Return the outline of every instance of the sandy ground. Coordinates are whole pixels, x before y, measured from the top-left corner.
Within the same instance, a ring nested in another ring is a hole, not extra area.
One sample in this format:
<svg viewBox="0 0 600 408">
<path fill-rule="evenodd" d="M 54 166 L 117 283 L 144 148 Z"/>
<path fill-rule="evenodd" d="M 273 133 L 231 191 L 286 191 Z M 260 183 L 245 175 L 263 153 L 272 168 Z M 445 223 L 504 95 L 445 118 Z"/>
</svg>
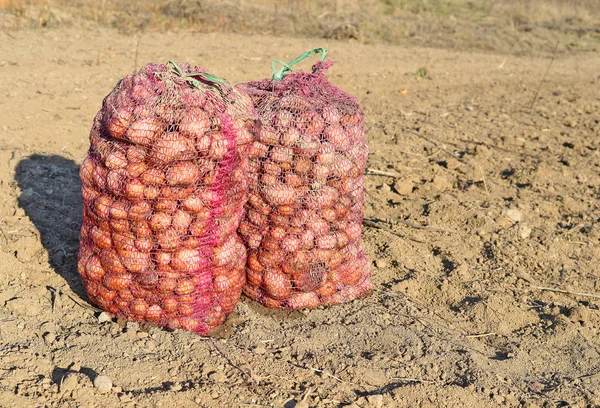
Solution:
<svg viewBox="0 0 600 408">
<path fill-rule="evenodd" d="M 28 30 L 0 34 L 0 407 L 335 407 L 344 406 L 375 407 L 600 407 L 600 271 L 597 264 L 600 257 L 600 57 L 592 52 L 529 57 L 315 40 L 219 34 L 147 34 L 142 37 L 136 62 L 136 37 L 94 27 L 86 29 Z M 286 59 L 323 44 L 336 62 L 329 79 L 358 98 L 366 110 L 370 168 L 390 175 L 366 174 L 364 246 L 375 267 L 375 292 L 371 297 L 349 304 L 305 313 L 272 311 L 243 298 L 219 338 L 207 339 L 188 333 L 109 321 L 101 323 L 86 298 L 76 268 L 81 206 L 78 167 L 88 147 L 88 135 L 93 116 L 118 79 L 148 61 L 188 60 L 235 82 L 267 77 L 272 58 Z M 91 383 L 101 373 L 112 379 L 113 389 L 103 395 Z M 413 73 L 425 66 L 425 77 Z"/>
</svg>

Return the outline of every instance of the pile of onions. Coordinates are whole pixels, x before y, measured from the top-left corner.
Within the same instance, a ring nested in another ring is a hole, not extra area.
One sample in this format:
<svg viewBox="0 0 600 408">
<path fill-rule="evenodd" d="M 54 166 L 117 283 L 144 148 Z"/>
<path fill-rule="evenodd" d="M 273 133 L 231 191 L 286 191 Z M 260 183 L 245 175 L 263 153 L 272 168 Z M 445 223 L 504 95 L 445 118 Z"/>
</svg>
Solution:
<svg viewBox="0 0 600 408">
<path fill-rule="evenodd" d="M 78 268 L 90 299 L 102 309 L 130 320 L 147 321 L 163 326 L 193 331 L 205 335 L 224 321 L 240 298 L 245 281 L 246 250 L 236 230 L 244 214 L 243 206 L 248 196 L 249 151 L 254 138 L 255 114 L 251 101 L 241 90 L 208 83 L 200 90 L 165 65 L 149 63 L 136 74 L 125 77 L 104 100 L 102 109 L 98 112 L 90 135 L 91 147 L 80 168 L 83 199 L 83 220 Z M 183 72 L 201 72 L 201 68 L 182 65 Z"/>
<path fill-rule="evenodd" d="M 364 187 L 363 178 L 368 152 L 364 131 L 362 110 L 354 98 L 333 85 L 322 74 L 332 64 L 328 59 L 313 66 L 313 73 L 291 73 L 279 81 L 267 80 L 240 85 L 252 98 L 260 120 L 258 135 L 250 150 L 250 193 L 246 207 L 246 215 L 238 230 L 248 250 L 247 276 L 244 293 L 268 307 L 295 309 L 314 308 L 324 305 L 339 304 L 368 294 L 372 290 L 370 265 L 360 245 L 363 211 Z"/>
</svg>

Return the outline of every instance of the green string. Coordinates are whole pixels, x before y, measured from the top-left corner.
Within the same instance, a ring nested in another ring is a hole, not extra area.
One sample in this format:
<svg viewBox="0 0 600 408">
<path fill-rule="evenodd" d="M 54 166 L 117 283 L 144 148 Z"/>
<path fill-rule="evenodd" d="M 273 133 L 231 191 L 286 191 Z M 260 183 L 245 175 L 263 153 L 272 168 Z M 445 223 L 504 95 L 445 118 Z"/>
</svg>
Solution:
<svg viewBox="0 0 600 408">
<path fill-rule="evenodd" d="M 322 61 L 326 58 L 327 50 L 323 48 L 318 48 L 308 51 L 300 55 L 293 60 L 288 63 L 287 64 L 279 60 L 274 60 L 272 63 L 272 79 L 276 81 L 280 81 L 283 77 L 292 71 L 292 67 L 296 64 L 310 56 L 318 53 L 322 53 L 320 61 Z M 283 66 L 280 71 L 276 73 L 276 64 L 279 64 Z"/>
<path fill-rule="evenodd" d="M 202 90 L 205 90 L 205 87 L 197 80 L 193 77 L 199 76 L 210 82 L 217 83 L 231 88 L 231 84 L 224 79 L 207 73 L 199 72 L 195 72 L 187 73 L 181 70 L 181 69 L 175 62 L 170 60 L 167 64 L 171 66 L 172 71 L 176 74 L 192 84 L 195 87 Z"/>
</svg>

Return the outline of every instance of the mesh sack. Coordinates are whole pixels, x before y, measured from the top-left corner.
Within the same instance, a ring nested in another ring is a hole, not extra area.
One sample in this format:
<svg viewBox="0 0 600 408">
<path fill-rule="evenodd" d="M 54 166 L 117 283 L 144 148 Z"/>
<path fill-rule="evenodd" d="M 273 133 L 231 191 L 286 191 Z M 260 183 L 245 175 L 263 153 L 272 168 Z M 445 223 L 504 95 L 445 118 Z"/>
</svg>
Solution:
<svg viewBox="0 0 600 408">
<path fill-rule="evenodd" d="M 323 74 L 333 63 L 324 59 L 325 51 L 318 49 L 303 55 L 291 63 L 272 79 L 242 84 L 242 88 L 251 96 L 260 119 L 260 131 L 250 150 L 250 191 L 246 215 L 238 230 L 248 249 L 247 280 L 244 290 L 245 294 L 267 306 L 294 309 L 312 308 L 345 302 L 365 295 L 372 290 L 370 265 L 360 245 L 363 215 L 364 184 L 363 178 L 368 152 L 364 131 L 362 110 L 355 99 L 329 82 Z M 312 73 L 290 73 L 292 64 L 318 51 L 323 51 L 323 59 L 313 66 Z"/>
<path fill-rule="evenodd" d="M 246 250 L 236 230 L 244 214 L 243 206 L 248 194 L 248 154 L 256 121 L 254 109 L 249 96 L 197 67 L 149 63 L 136 74 L 123 78 L 106 98 L 94 121 L 90 136 L 90 148 L 81 166 L 83 211 L 78 268 L 90 299 L 102 309 L 129 320 L 148 321 L 158 325 L 193 331 L 205 335 L 222 322 L 238 301 L 245 281 Z"/>
</svg>

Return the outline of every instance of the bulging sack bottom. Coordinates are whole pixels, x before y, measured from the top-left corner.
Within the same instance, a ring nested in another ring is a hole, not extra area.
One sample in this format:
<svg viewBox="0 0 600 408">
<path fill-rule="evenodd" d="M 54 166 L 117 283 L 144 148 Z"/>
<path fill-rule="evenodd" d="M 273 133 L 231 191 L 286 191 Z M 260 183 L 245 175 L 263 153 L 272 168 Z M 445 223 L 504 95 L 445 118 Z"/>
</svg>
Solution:
<svg viewBox="0 0 600 408">
<path fill-rule="evenodd" d="M 245 93 L 195 67 L 150 63 L 136 74 L 125 77 L 104 100 L 102 108 L 96 115 L 90 137 L 91 146 L 80 170 L 83 199 L 83 220 L 78 268 L 90 299 L 102 309 L 129 320 L 148 321 L 159 325 L 206 334 L 222 322 L 238 301 L 245 281 L 246 250 L 236 231 L 244 215 L 244 204 L 248 195 L 249 148 L 253 139 L 252 130 L 256 119 L 251 100 Z"/>
<path fill-rule="evenodd" d="M 363 178 L 368 152 L 364 130 L 362 110 L 355 99 L 330 83 L 323 74 L 333 63 L 329 60 L 322 60 L 313 67 L 312 73 L 289 73 L 281 78 L 248 83 L 240 85 L 252 98 L 260 120 L 260 132 L 250 151 L 249 174 L 250 191 L 245 216 L 238 230 L 248 250 L 247 279 L 244 289 L 245 294 L 267 306 L 294 309 L 311 308 L 345 302 L 366 295 L 372 289 L 370 264 L 366 258 L 360 244 L 363 216 L 364 186 Z"/>
</svg>

